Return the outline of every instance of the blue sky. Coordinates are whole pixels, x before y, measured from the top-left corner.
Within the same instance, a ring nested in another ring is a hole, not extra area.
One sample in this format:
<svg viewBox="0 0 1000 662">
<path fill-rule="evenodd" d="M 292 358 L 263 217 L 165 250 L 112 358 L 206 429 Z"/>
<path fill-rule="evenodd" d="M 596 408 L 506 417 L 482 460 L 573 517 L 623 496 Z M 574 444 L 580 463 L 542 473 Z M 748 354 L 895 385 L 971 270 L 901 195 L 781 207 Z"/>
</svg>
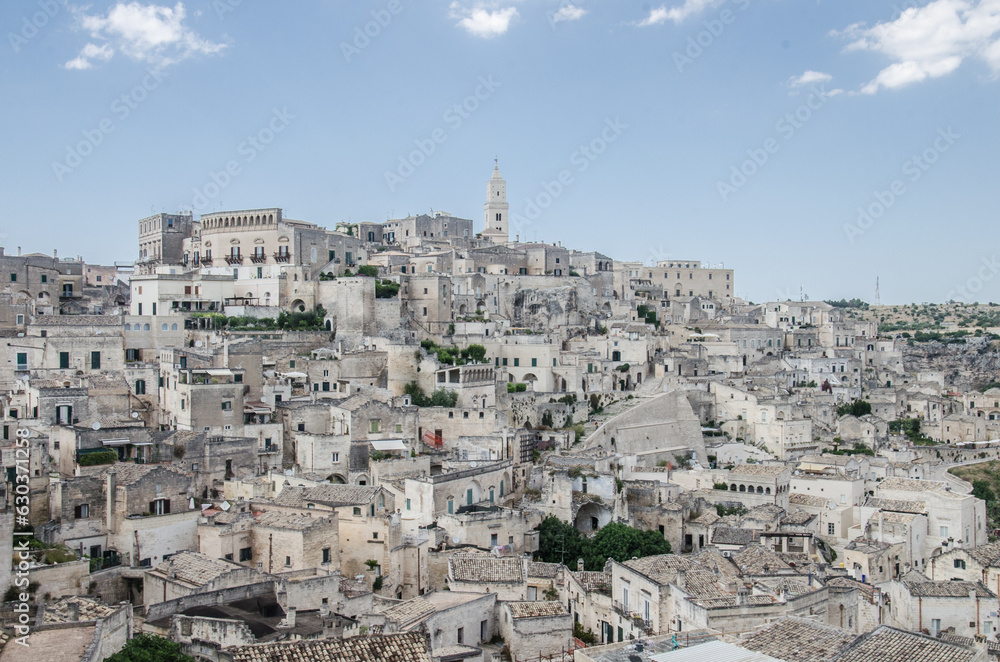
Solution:
<svg viewBox="0 0 1000 662">
<path fill-rule="evenodd" d="M 756 301 L 790 297 L 873 299 L 877 276 L 883 302 L 1000 300 L 996 252 L 1000 134 L 997 130 L 1000 11 L 999 0 L 683 0 L 647 3 L 613 0 L 425 0 L 327 1 L 193 0 L 176 4 L 36 1 L 0 3 L 0 83 L 4 154 L 0 170 L 0 243 L 9 251 L 58 251 L 102 263 L 134 259 L 138 218 L 163 211 L 283 207 L 286 216 L 326 225 L 441 210 L 481 222 L 486 183 L 497 155 L 521 240 L 549 240 L 627 260 L 696 259 L 737 269 L 737 295 Z"/>
</svg>

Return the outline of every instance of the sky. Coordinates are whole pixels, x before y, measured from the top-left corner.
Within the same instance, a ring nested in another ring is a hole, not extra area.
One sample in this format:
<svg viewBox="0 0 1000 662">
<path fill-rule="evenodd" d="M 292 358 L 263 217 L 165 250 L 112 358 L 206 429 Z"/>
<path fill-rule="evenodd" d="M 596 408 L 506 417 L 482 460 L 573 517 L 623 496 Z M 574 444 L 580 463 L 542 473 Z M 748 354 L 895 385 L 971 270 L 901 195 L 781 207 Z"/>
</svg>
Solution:
<svg viewBox="0 0 1000 662">
<path fill-rule="evenodd" d="M 736 295 L 752 301 L 858 298 L 885 303 L 1000 300 L 997 223 L 1000 83 L 1000 0 L 667 0 L 664 4 L 623 0 L 295 0 L 190 0 L 178 3 L 41 0 L 0 2 L 0 127 L 0 242 L 7 250 L 81 255 L 92 263 L 130 262 L 137 256 L 137 220 L 153 213 L 282 207 L 286 217 L 327 225 L 443 211 L 482 223 L 487 184 L 497 158 L 508 188 L 512 239 L 549 242 L 646 264 L 679 258 L 736 269 Z"/>
</svg>

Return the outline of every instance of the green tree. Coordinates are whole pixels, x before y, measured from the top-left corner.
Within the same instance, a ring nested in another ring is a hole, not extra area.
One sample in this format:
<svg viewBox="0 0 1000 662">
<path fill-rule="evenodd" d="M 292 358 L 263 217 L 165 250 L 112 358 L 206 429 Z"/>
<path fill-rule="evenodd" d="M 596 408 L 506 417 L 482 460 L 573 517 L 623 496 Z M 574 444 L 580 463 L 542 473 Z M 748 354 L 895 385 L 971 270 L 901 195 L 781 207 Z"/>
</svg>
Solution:
<svg viewBox="0 0 1000 662">
<path fill-rule="evenodd" d="M 851 416 L 860 417 L 866 415 L 871 414 L 872 410 L 871 404 L 869 402 L 861 400 L 855 400 L 850 403 L 846 403 L 839 406 L 837 410 L 838 416 L 853 415 Z"/>
<path fill-rule="evenodd" d="M 972 482 L 973 488 L 972 495 L 987 502 L 987 504 L 996 500 L 996 495 L 992 489 L 989 482 L 985 480 L 975 480 Z"/>
<path fill-rule="evenodd" d="M 585 559 L 586 567 L 591 570 L 602 570 L 608 557 L 622 563 L 634 557 L 639 558 L 672 552 L 670 544 L 658 531 L 638 529 L 622 523 L 610 523 L 599 530 L 591 542 L 590 554 Z"/>
<path fill-rule="evenodd" d="M 548 515 L 536 528 L 539 532 L 539 549 L 538 556 L 541 561 L 552 563 L 565 563 L 571 567 L 575 567 L 576 560 L 580 558 L 586 558 L 590 541 L 585 538 L 573 525 L 564 522 L 552 515 Z"/>
<path fill-rule="evenodd" d="M 374 277 L 378 277 L 378 267 L 374 265 L 362 265 L 357 268 L 357 273 L 359 276 Z"/>
<path fill-rule="evenodd" d="M 106 659 L 107 662 L 194 662 L 193 658 L 182 654 L 180 644 L 163 637 L 144 634 L 140 634 L 131 640 L 118 652 Z"/>
<path fill-rule="evenodd" d="M 486 354 L 486 349 L 483 345 L 475 344 L 470 344 L 467 349 L 469 357 L 471 360 L 477 363 L 481 363 L 484 361 Z"/>
</svg>

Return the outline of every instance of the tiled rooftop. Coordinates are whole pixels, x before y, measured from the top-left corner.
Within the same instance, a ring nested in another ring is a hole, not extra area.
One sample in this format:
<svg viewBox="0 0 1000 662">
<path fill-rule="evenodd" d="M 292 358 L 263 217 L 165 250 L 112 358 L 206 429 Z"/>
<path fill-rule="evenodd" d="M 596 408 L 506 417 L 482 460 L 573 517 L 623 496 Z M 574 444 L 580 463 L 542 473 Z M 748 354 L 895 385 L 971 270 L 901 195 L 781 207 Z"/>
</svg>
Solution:
<svg viewBox="0 0 1000 662">
<path fill-rule="evenodd" d="M 375 612 L 380 612 L 388 619 L 398 624 L 401 628 L 405 629 L 410 624 L 422 619 L 435 611 L 435 607 L 421 597 L 415 597 L 413 599 L 393 604 L 385 604 L 375 607 Z"/>
<path fill-rule="evenodd" d="M 883 625 L 867 635 L 861 637 L 844 651 L 832 658 L 831 662 L 971 662 L 977 655 L 976 651 L 965 647 L 947 643 L 933 638 L 900 630 Z"/>
<path fill-rule="evenodd" d="M 529 562 L 528 565 L 528 576 L 538 578 L 556 578 L 558 575 L 562 564 L 553 563 Z"/>
<path fill-rule="evenodd" d="M 183 472 L 172 465 L 166 464 L 138 464 L 127 462 L 117 462 L 110 467 L 102 472 L 102 476 L 114 471 L 116 475 L 116 485 L 123 486 L 131 485 L 136 483 L 148 474 L 159 468 L 164 470 L 182 476 L 186 475 Z"/>
<path fill-rule="evenodd" d="M 946 483 L 937 481 L 932 481 L 912 479 L 899 477 L 892 477 L 886 479 L 879 484 L 878 488 L 879 492 L 888 490 L 907 491 L 921 493 L 931 491 L 945 491 L 947 487 Z"/>
<path fill-rule="evenodd" d="M 520 557 L 504 557 L 498 558 L 487 555 L 457 555 L 449 559 L 450 575 L 456 581 L 460 581 L 480 583 L 520 583 L 524 580 L 522 563 Z"/>
<path fill-rule="evenodd" d="M 730 470 L 730 476 L 742 475 L 747 476 L 758 476 L 762 477 L 769 476 L 777 476 L 788 470 L 787 466 L 781 465 L 747 464 L 737 466 Z"/>
<path fill-rule="evenodd" d="M 791 571 L 791 567 L 786 563 L 774 552 L 758 544 L 753 544 L 746 547 L 732 557 L 732 561 L 741 571 L 744 575 L 757 575 L 776 574 L 780 572 Z"/>
<path fill-rule="evenodd" d="M 401 633 L 403 634 L 376 635 L 343 639 L 328 639 L 243 646 L 230 648 L 233 662 L 300 662 L 304 661 L 341 662 L 431 662 L 428 642 L 424 634 L 417 633 Z"/>
<path fill-rule="evenodd" d="M 926 502 L 919 500 L 885 499 L 887 498 L 870 497 L 866 502 L 866 506 L 880 509 L 886 511 L 911 513 L 918 514 L 926 512 Z"/>
<path fill-rule="evenodd" d="M 975 561 L 984 566 L 997 566 L 1000 562 L 1000 543 L 989 543 L 969 550 L 965 550 Z"/>
<path fill-rule="evenodd" d="M 739 645 L 744 648 L 769 655 L 788 662 L 827 662 L 856 639 L 855 635 L 845 630 L 797 618 L 785 618 L 775 622 L 748 636 Z"/>
<path fill-rule="evenodd" d="M 506 603 L 511 613 L 512 619 L 547 617 L 562 615 L 567 615 L 566 611 L 560 602 L 546 600 L 540 601 L 511 602 Z"/>
<path fill-rule="evenodd" d="M 757 540 L 759 531 L 751 529 L 746 529 L 721 526 L 714 530 L 711 540 L 712 544 L 717 545 L 747 545 Z"/>
<path fill-rule="evenodd" d="M 173 580 L 189 583 L 197 586 L 201 586 L 228 572 L 244 569 L 244 567 L 234 562 L 226 560 L 213 558 L 199 552 L 184 551 L 176 554 L 156 566 L 151 572 L 164 577 L 169 577 L 173 574 Z"/>
<path fill-rule="evenodd" d="M 912 596 L 919 597 L 937 597 L 969 599 L 971 592 L 975 591 L 978 598 L 992 598 L 997 597 L 980 582 L 960 581 L 902 581 L 903 585 Z"/>
<path fill-rule="evenodd" d="M 274 500 L 274 504 L 297 507 L 303 507 L 310 502 L 320 503 L 333 507 L 348 505 L 365 505 L 371 502 L 380 488 L 374 486 L 344 485 L 320 485 L 312 487 L 286 487 Z"/>
</svg>

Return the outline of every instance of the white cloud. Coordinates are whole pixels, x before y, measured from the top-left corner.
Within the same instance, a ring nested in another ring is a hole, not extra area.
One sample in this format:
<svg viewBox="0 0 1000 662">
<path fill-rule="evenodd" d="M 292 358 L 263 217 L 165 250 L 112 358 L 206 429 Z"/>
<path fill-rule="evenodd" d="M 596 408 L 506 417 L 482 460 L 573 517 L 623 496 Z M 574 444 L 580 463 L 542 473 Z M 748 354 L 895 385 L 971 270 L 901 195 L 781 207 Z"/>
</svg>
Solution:
<svg viewBox="0 0 1000 662">
<path fill-rule="evenodd" d="M 880 71 L 873 79 L 861 88 L 861 93 L 872 94 L 883 88 L 894 89 L 930 78 L 936 78 L 954 72 L 967 57 L 978 57 L 987 62 L 996 73 L 1000 71 L 1000 0 L 935 0 L 924 6 L 908 8 L 895 20 L 868 27 L 863 24 L 855 24 L 836 34 L 853 40 L 846 46 L 845 51 L 869 51 L 883 54 L 895 62 Z"/>
<path fill-rule="evenodd" d="M 450 5 L 451 17 L 458 20 L 458 25 L 474 36 L 482 38 L 490 38 L 505 34 L 514 20 L 520 16 L 517 9 L 513 7 L 500 8 L 492 9 L 480 6 L 472 9 L 463 8 L 458 2 L 454 2 Z"/>
<path fill-rule="evenodd" d="M 80 70 L 92 68 L 92 60 L 108 61 L 113 55 L 115 50 L 108 44 L 97 45 L 89 42 L 82 50 L 79 56 L 67 62 L 64 66 L 68 69 L 75 69 Z"/>
<path fill-rule="evenodd" d="M 641 27 L 648 27 L 662 24 L 669 20 L 679 24 L 686 19 L 705 10 L 720 4 L 726 0 L 685 0 L 683 5 L 667 8 L 665 5 L 651 10 L 649 16 L 635 24 Z"/>
<path fill-rule="evenodd" d="M 90 32 L 92 38 L 104 42 L 103 44 L 88 43 L 76 58 L 66 63 L 66 67 L 72 69 L 86 69 L 91 67 L 94 61 L 107 61 L 117 51 L 139 61 L 157 66 L 165 66 L 192 56 L 218 53 L 225 48 L 225 44 L 214 43 L 201 37 L 183 23 L 187 15 L 183 3 L 179 2 L 173 7 L 152 4 L 144 5 L 138 2 L 118 2 L 104 15 L 88 15 L 81 12 L 78 17 L 80 27 Z"/>
<path fill-rule="evenodd" d="M 558 23 L 562 22 L 580 20 L 587 12 L 587 10 L 572 4 L 566 4 L 553 14 L 551 19 L 553 23 Z"/>
<path fill-rule="evenodd" d="M 826 73 L 808 70 L 799 76 L 792 77 L 787 84 L 792 87 L 798 87 L 816 83 L 832 81 L 832 76 Z"/>
</svg>

